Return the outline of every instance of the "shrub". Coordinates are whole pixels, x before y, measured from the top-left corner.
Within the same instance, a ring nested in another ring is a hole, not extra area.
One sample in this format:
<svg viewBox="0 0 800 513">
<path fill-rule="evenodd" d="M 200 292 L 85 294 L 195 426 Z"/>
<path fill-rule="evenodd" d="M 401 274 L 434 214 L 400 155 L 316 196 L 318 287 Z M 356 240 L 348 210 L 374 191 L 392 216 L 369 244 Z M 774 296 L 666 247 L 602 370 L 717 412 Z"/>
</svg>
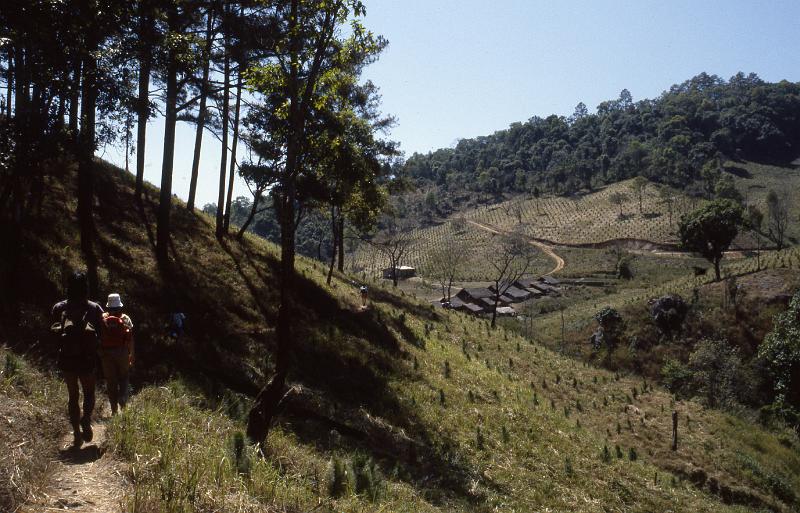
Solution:
<svg viewBox="0 0 800 513">
<path fill-rule="evenodd" d="M 661 371 L 662 381 L 663 385 L 672 393 L 678 396 L 686 396 L 691 395 L 692 375 L 692 371 L 686 365 L 675 359 L 671 359 L 666 362 Z"/>
<path fill-rule="evenodd" d="M 741 361 L 738 349 L 729 345 L 727 341 L 721 340 L 704 339 L 695 346 L 695 351 L 689 356 L 689 367 L 692 371 L 695 385 L 698 391 L 705 399 L 709 406 L 729 405 L 737 401 L 739 396 L 738 391 L 742 384 L 741 379 Z"/>
</svg>

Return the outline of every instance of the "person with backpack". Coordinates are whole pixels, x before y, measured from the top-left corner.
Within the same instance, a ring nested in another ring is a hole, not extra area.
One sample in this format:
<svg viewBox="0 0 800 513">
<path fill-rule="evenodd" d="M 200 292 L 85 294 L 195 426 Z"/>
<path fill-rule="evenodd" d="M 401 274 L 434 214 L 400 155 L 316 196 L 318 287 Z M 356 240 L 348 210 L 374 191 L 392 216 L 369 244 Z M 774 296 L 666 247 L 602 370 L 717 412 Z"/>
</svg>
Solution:
<svg viewBox="0 0 800 513">
<path fill-rule="evenodd" d="M 365 284 L 360 287 L 360 293 L 362 301 L 362 308 L 366 308 L 367 307 L 367 303 L 368 289 Z"/>
<path fill-rule="evenodd" d="M 131 318 L 123 312 L 123 304 L 119 293 L 113 293 L 108 296 L 106 307 L 108 311 L 103 316 L 103 324 L 101 332 L 100 356 L 103 372 L 105 377 L 112 415 L 116 415 L 118 408 L 124 408 L 128 400 L 129 377 L 129 370 L 134 362 L 134 353 L 133 324 Z"/>
<path fill-rule="evenodd" d="M 89 443 L 93 439 L 92 416 L 95 404 L 95 390 L 96 380 L 95 371 L 98 341 L 101 330 L 103 310 L 100 305 L 88 299 L 89 293 L 87 277 L 83 272 L 77 271 L 70 276 L 67 288 L 67 299 L 56 303 L 51 310 L 52 316 L 56 323 L 52 326 L 59 340 L 58 366 L 62 373 L 68 390 L 68 410 L 74 436 L 74 445 L 79 448 L 84 441 Z M 83 413 L 79 404 L 81 388 L 83 392 Z"/>
</svg>

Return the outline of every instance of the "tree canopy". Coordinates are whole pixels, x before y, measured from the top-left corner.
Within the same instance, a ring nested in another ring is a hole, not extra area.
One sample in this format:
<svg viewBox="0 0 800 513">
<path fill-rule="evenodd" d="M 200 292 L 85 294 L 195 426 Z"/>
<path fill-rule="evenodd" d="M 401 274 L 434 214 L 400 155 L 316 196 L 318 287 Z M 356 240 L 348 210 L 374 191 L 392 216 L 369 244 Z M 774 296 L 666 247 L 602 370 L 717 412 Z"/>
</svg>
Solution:
<svg viewBox="0 0 800 513">
<path fill-rule="evenodd" d="M 725 252 L 736 237 L 743 222 L 743 210 L 740 204 L 728 199 L 720 199 L 711 202 L 695 211 L 681 217 L 679 228 L 679 238 L 684 249 L 698 253 L 714 264 L 716 279 L 720 281 L 720 262 Z"/>
<path fill-rule="evenodd" d="M 787 82 L 767 83 L 754 74 L 738 73 L 727 81 L 715 75 L 701 74 L 672 87 L 655 99 L 634 102 L 627 89 L 616 99 L 602 102 L 592 114 L 581 102 L 572 116 L 533 117 L 490 135 L 461 140 L 452 148 L 443 148 L 427 154 L 414 154 L 405 161 L 403 172 L 420 183 L 434 184 L 454 197 L 462 190 L 492 195 L 504 192 L 529 193 L 535 188 L 558 194 L 565 194 L 637 176 L 681 189 L 702 178 L 703 165 L 722 156 L 762 161 L 791 161 L 800 153 L 800 83 Z"/>
</svg>

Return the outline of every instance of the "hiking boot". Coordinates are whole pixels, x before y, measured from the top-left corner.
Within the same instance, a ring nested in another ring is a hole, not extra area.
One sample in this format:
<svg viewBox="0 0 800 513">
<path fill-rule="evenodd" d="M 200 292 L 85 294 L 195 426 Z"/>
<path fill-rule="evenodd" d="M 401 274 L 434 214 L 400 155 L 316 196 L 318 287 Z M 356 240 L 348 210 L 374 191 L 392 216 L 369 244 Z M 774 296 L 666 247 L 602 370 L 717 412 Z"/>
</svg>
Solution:
<svg viewBox="0 0 800 513">
<path fill-rule="evenodd" d="M 82 433 L 82 437 L 85 442 L 90 442 L 93 437 L 93 433 L 91 425 L 91 418 L 85 416 L 81 421 Z"/>
</svg>

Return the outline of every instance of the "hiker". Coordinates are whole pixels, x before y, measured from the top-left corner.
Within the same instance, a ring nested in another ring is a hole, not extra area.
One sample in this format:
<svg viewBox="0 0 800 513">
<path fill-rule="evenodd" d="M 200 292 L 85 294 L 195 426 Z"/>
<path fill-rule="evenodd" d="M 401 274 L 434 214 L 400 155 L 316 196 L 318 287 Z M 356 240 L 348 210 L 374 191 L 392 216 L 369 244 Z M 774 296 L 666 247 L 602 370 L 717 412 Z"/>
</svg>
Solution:
<svg viewBox="0 0 800 513">
<path fill-rule="evenodd" d="M 103 372 L 105 377 L 112 415 L 117 413 L 118 408 L 124 408 L 128 400 L 129 377 L 129 368 L 134 364 L 134 353 L 133 324 L 131 318 L 123 312 L 123 304 L 119 293 L 113 293 L 108 296 L 106 307 L 107 313 L 103 314 L 103 326 L 101 334 L 100 355 Z"/>
<path fill-rule="evenodd" d="M 100 305 L 88 299 L 89 294 L 87 277 L 83 272 L 77 271 L 70 276 L 67 289 L 67 299 L 54 304 L 51 313 L 56 322 L 51 329 L 59 335 L 59 344 L 58 367 L 62 372 L 68 391 L 68 405 L 69 417 L 73 430 L 75 447 L 80 447 L 84 441 L 89 442 L 93 439 L 92 416 L 95 404 L 95 388 L 96 382 L 95 369 L 97 356 L 98 334 L 101 330 L 103 310 Z M 80 392 L 79 385 L 83 392 L 83 415 L 79 404 Z"/>
<path fill-rule="evenodd" d="M 363 285 L 360 287 L 360 291 L 362 302 L 362 307 L 366 309 L 367 303 L 367 297 L 368 291 L 367 286 Z"/>
<path fill-rule="evenodd" d="M 169 334 L 170 337 L 176 340 L 183 335 L 184 331 L 186 316 L 183 312 L 175 312 L 170 315 Z"/>
</svg>

